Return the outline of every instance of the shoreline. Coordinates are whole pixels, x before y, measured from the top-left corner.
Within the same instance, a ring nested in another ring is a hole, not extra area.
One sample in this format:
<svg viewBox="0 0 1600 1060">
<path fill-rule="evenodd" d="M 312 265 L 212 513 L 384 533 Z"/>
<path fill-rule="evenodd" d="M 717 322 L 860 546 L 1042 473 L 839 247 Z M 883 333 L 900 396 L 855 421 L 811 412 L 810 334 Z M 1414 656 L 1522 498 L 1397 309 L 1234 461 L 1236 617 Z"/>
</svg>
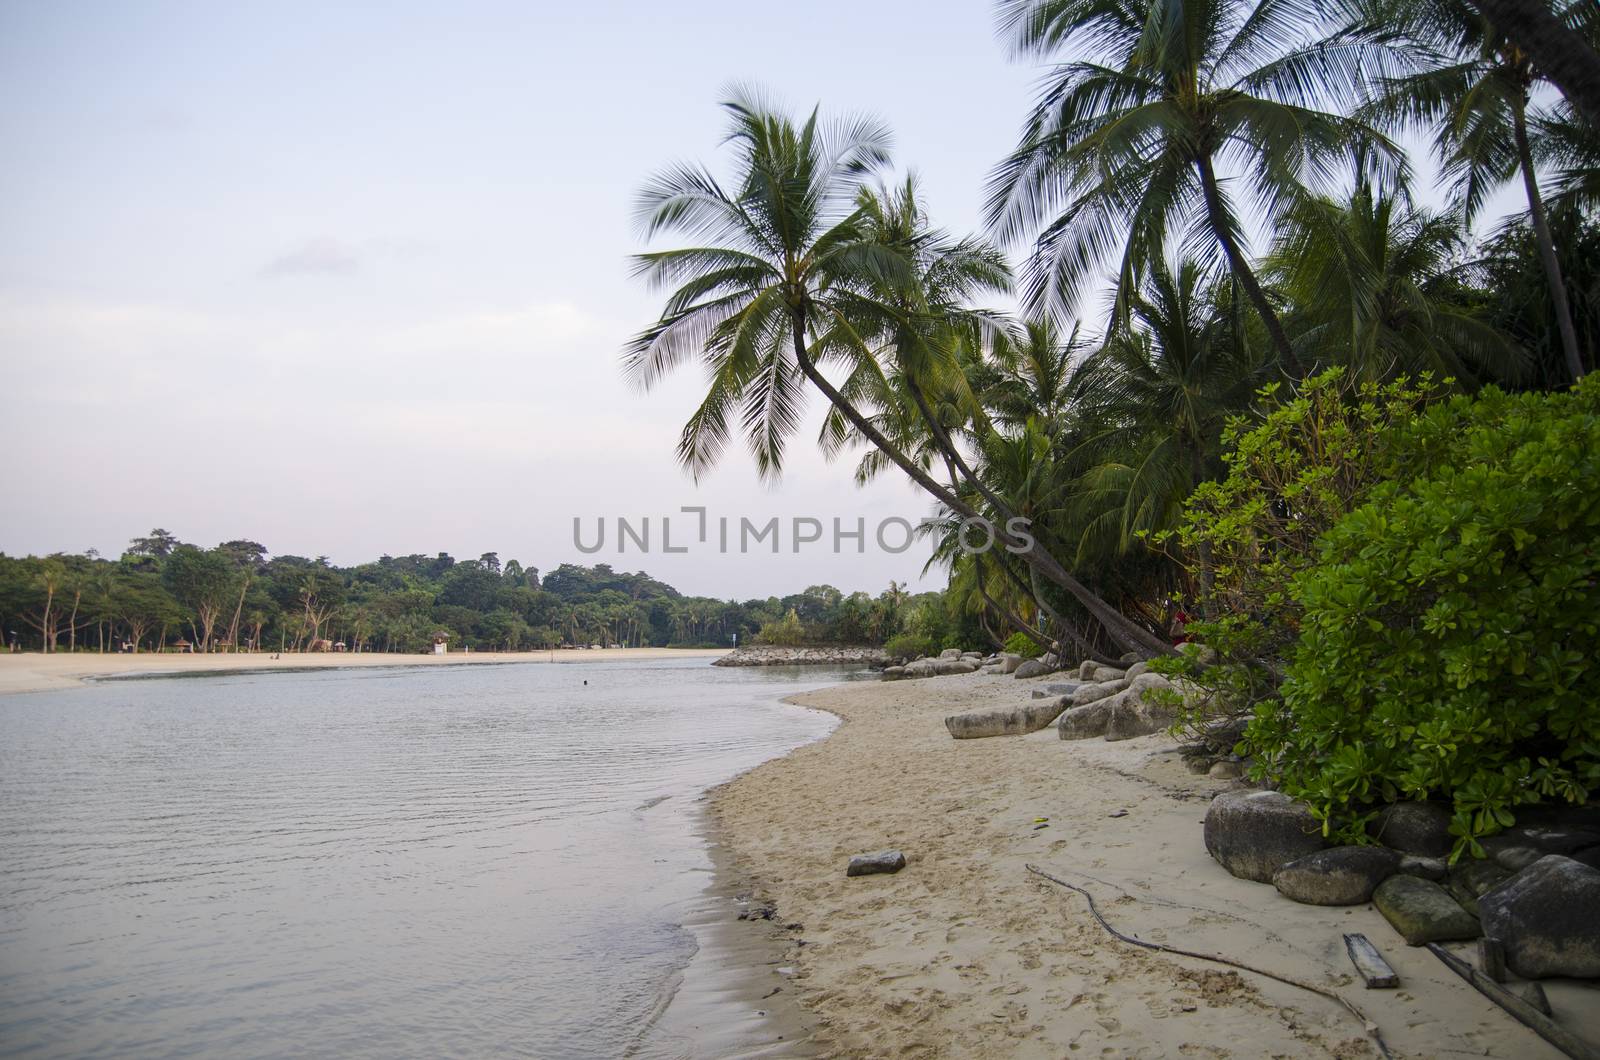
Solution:
<svg viewBox="0 0 1600 1060">
<path fill-rule="evenodd" d="M 270 652 L 211 654 L 150 653 L 130 654 L 78 652 L 0 654 L 0 696 L 53 691 L 99 682 L 162 677 L 297 672 L 336 668 L 589 663 L 612 661 L 697 658 L 714 659 L 727 654 L 726 649 L 616 648 L 527 652 L 455 652 L 444 655 L 372 653 L 284 653 L 275 661 Z"/>
<path fill-rule="evenodd" d="M 793 969 L 786 991 L 811 1035 L 786 1055 L 935 1057 L 984 1055 L 1053 1056 L 1103 1051 L 1121 1056 L 1376 1056 L 1362 1025 L 1331 1001 L 1273 980 L 1198 960 L 1137 949 L 1112 940 L 1090 916 L 1083 898 L 1028 873 L 1030 863 L 1087 888 L 1117 929 L 1146 940 L 1231 957 L 1343 992 L 1375 1022 L 1395 1055 L 1561 1056 L 1554 1048 L 1483 1000 L 1427 951 L 1403 946 L 1373 906 L 1308 907 L 1228 874 L 1204 850 L 1200 825 L 1210 798 L 1238 783 L 1189 774 L 1164 733 L 1117 743 L 1060 740 L 1053 726 L 1027 736 L 955 741 L 941 723 L 948 713 L 1025 704 L 1038 682 L 978 674 L 906 682 L 848 683 L 789 697 L 789 702 L 839 716 L 833 732 L 710 790 L 705 799 L 723 849 L 716 880 L 726 899 L 744 891 L 775 910 L 767 941 L 782 954 L 745 965 L 746 979 L 765 982 L 774 959 Z M 1398 991 L 1366 991 L 1355 979 L 1343 946 L 1344 931 L 1372 937 L 1403 978 Z M 1600 1031 L 1591 989 L 1559 979 L 1545 984 L 1558 1017 L 1582 1035 Z M 845 863 L 853 853 L 901 848 L 909 864 L 895 875 L 845 878 Z"/>
</svg>

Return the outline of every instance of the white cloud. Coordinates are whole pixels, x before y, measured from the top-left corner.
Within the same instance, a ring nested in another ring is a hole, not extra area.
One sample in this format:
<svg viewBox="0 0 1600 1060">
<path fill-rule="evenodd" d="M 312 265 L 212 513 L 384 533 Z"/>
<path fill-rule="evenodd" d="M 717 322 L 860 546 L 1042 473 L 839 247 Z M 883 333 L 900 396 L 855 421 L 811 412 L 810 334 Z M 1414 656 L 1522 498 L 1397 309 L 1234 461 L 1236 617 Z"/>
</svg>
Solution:
<svg viewBox="0 0 1600 1060">
<path fill-rule="evenodd" d="M 362 262 L 359 252 L 354 248 L 332 237 L 323 236 L 311 239 L 296 248 L 278 256 L 267 263 L 261 272 L 268 277 L 319 276 L 341 276 L 354 274 L 360 270 Z"/>
</svg>

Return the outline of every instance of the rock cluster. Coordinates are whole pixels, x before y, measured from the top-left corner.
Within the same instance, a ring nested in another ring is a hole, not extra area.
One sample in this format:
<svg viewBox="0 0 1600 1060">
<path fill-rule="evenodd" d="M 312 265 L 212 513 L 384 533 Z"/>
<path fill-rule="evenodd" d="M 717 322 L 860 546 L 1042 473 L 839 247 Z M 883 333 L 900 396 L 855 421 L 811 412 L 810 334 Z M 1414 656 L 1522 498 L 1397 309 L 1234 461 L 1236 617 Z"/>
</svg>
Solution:
<svg viewBox="0 0 1600 1060">
<path fill-rule="evenodd" d="M 1368 832 L 1383 845 L 1327 847 L 1319 823 L 1306 806 L 1274 790 L 1231 790 L 1215 797 L 1205 818 L 1204 837 L 1207 850 L 1233 876 L 1274 885 L 1288 899 L 1315 905 L 1352 905 L 1371 901 L 1409 945 L 1487 937 L 1501 944 L 1509 970 L 1529 979 L 1557 976 L 1600 978 L 1600 849 L 1600 817 L 1590 807 L 1541 809 L 1524 814 L 1527 822 L 1482 842 L 1489 859 L 1462 858 L 1452 867 L 1445 859 L 1452 846 L 1449 807 L 1431 803 L 1398 803 L 1382 811 Z M 1065 732 L 1074 710 L 1068 710 L 1059 723 Z"/>
<path fill-rule="evenodd" d="M 1147 663 L 1135 663 L 1125 670 L 1086 660 L 1076 670 L 1078 683 L 1069 693 L 1071 706 L 1057 722 L 1060 738 L 1070 740 L 1103 737 L 1109 741 L 1125 740 L 1164 730 L 1172 723 L 1172 709 L 1158 697 L 1149 693 L 1156 689 L 1183 691 L 1162 675 L 1148 671 Z"/>
<path fill-rule="evenodd" d="M 943 651 L 938 657 L 925 657 L 900 665 L 886 666 L 882 672 L 882 679 L 887 680 L 911 679 L 973 673 L 984 667 L 1002 661 L 1000 656 L 985 656 L 981 653 L 973 651 L 965 652 L 954 648 Z"/>
<path fill-rule="evenodd" d="M 882 648 L 870 647 L 797 647 L 751 646 L 738 648 L 712 662 L 713 666 L 742 667 L 812 665 L 855 665 L 882 666 L 888 659 Z"/>
</svg>

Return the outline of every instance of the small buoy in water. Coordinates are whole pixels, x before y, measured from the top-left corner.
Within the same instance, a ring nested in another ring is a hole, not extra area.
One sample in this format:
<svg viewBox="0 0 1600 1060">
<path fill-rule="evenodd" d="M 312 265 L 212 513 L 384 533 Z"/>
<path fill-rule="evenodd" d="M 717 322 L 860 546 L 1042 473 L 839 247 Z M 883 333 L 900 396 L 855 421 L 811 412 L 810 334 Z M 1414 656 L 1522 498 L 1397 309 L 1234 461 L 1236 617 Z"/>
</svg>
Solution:
<svg viewBox="0 0 1600 1060">
<path fill-rule="evenodd" d="M 586 679 L 583 682 L 584 686 L 587 686 L 588 683 Z"/>
</svg>

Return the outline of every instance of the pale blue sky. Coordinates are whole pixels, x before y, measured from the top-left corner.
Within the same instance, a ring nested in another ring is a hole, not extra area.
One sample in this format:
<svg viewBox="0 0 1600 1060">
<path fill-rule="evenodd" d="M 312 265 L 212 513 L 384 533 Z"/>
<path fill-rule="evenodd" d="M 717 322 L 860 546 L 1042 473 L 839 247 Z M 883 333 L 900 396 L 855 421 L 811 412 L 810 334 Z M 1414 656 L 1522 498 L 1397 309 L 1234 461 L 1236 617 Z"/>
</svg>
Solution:
<svg viewBox="0 0 1600 1060">
<path fill-rule="evenodd" d="M 675 468 L 671 450 L 700 383 L 692 370 L 648 397 L 621 380 L 617 350 L 660 306 L 627 275 L 632 194 L 650 171 L 677 157 L 719 162 L 719 90 L 732 80 L 754 81 L 796 106 L 873 111 L 895 128 L 900 162 L 918 170 L 937 222 L 959 231 L 977 228 L 985 174 L 1013 143 L 1036 71 L 1005 61 L 985 2 L 643 3 L 545 4 L 9 3 L 0 9 L 0 360 L 0 408 L 11 444 L 0 467 L 0 548 L 12 554 L 95 547 L 109 555 L 155 524 L 201 544 L 250 535 L 275 552 L 326 553 L 339 562 L 441 548 L 464 558 L 489 549 L 544 567 L 582 558 L 571 545 L 573 515 L 658 515 L 692 503 L 726 515 L 921 516 L 925 501 L 895 481 L 856 491 L 847 466 L 826 466 L 803 435 L 781 490 L 763 489 L 742 452 L 697 488 Z M 921 554 L 834 557 L 817 551 L 778 557 L 596 555 L 620 567 L 647 569 L 687 590 L 726 596 L 790 592 L 817 581 L 873 590 L 915 577 Z"/>
</svg>

